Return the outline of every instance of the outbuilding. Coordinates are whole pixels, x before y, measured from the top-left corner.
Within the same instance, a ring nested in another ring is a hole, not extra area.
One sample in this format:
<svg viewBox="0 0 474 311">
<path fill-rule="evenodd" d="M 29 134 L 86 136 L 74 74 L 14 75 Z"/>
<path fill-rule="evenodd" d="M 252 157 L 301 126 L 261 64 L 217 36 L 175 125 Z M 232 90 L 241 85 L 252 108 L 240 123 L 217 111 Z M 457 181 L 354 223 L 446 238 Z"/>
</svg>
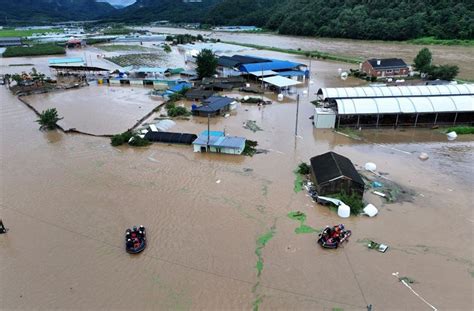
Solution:
<svg viewBox="0 0 474 311">
<path fill-rule="evenodd" d="M 192 114 L 195 116 L 200 116 L 204 117 L 221 115 L 226 112 L 230 111 L 232 106 L 237 104 L 236 100 L 232 98 L 217 96 L 213 96 L 207 99 L 202 102 L 202 105 L 198 107 L 194 106 L 192 108 Z"/>
<path fill-rule="evenodd" d="M 232 136 L 227 136 L 222 132 L 206 132 L 201 133 L 197 139 L 193 143 L 194 148 L 194 152 L 206 152 L 221 153 L 238 155 L 242 154 L 245 148 L 246 139 L 242 137 Z"/>
<path fill-rule="evenodd" d="M 4 38 L 0 38 L 0 47 L 18 46 L 22 46 L 22 41 L 20 37 L 2 37 Z"/>
<path fill-rule="evenodd" d="M 321 155 L 316 156 L 310 159 L 311 167 L 311 174 L 315 184 L 317 193 L 322 196 L 338 194 L 343 192 L 350 195 L 354 194 L 362 198 L 364 193 L 365 184 L 361 177 L 350 160 L 343 156 L 334 152 L 328 152 Z"/>
</svg>

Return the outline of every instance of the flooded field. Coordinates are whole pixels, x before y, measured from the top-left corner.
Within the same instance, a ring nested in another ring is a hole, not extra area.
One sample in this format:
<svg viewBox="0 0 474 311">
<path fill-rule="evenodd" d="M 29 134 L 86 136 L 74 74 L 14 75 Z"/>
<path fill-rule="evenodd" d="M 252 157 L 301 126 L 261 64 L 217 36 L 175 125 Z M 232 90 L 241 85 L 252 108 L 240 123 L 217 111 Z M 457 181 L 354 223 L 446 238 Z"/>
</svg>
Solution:
<svg viewBox="0 0 474 311">
<path fill-rule="evenodd" d="M 75 129 L 81 132 L 97 135 L 111 135 L 123 132 L 131 128 L 143 117 L 164 101 L 157 99 L 153 99 L 147 94 L 152 90 L 144 87 L 115 87 L 92 85 L 78 89 L 35 95 L 21 97 L 39 112 L 51 108 L 56 108 L 60 116 L 65 118 L 57 123 L 65 130 Z"/>
<path fill-rule="evenodd" d="M 279 103 L 272 94 L 264 94 L 275 103 L 264 107 L 242 104 L 229 118 L 212 118 L 211 128 L 257 141 L 268 152 L 250 157 L 193 153 L 192 147 L 157 144 L 145 148 L 111 147 L 109 139 L 81 135 L 39 131 L 35 114 L 4 88 L 0 88 L 0 214 L 10 232 L 0 236 L 0 299 L 3 309 L 137 309 L 222 310 L 258 308 L 262 310 L 365 310 L 370 303 L 377 310 L 430 310 L 428 306 L 391 273 L 415 280 L 412 289 L 439 310 L 469 310 L 473 308 L 474 257 L 472 252 L 474 215 L 472 211 L 474 144 L 472 135 L 449 142 L 437 129 L 361 130 L 358 141 L 327 130 L 315 130 L 311 123 L 313 94 L 321 86 L 349 86 L 364 83 L 356 79 L 340 80 L 336 75 L 341 63 L 313 61 L 313 81 L 297 89 L 301 97 L 298 137 L 294 136 L 296 106 L 294 93 Z M 295 192 L 293 171 L 299 163 L 331 149 L 348 157 L 361 169 L 366 162 L 376 162 L 380 174 L 414 194 L 411 202 L 388 203 L 368 192 L 365 198 L 381 210 L 375 218 L 352 217 L 343 223 L 354 232 L 348 244 L 335 251 L 322 250 L 316 243 L 316 234 L 296 234 L 299 223 L 286 215 L 301 210 L 307 217 L 305 224 L 317 230 L 342 221 L 329 208 L 314 204 L 304 192 Z M 90 86 L 82 89 L 31 97 L 28 102 L 41 108 L 57 107 L 66 126 L 86 129 L 93 132 L 120 131 L 157 103 L 145 95 L 145 88 Z M 149 245 L 139 257 L 125 254 L 123 242 L 124 230 L 135 223 L 148 227 Z M 208 128 L 205 117 L 178 121 L 172 130 L 197 133 Z M 387 244 L 391 247 L 383 254 L 366 248 L 368 239 Z M 253 120 L 263 130 L 254 132 L 242 127 L 247 120 Z M 256 55 L 281 58 L 281 54 L 255 50 Z M 419 161 L 420 152 L 429 153 L 429 161 Z M 240 98 L 243 94 L 233 92 L 226 95 Z M 306 61 L 294 56 L 285 56 L 289 59 Z"/>
<path fill-rule="evenodd" d="M 252 44 L 289 49 L 316 50 L 341 55 L 359 57 L 363 59 L 372 58 L 376 58 L 399 57 L 404 59 L 407 63 L 411 63 L 423 45 L 417 45 L 402 43 L 393 43 L 389 42 L 326 38 L 299 37 L 268 34 L 234 33 L 224 32 L 216 32 L 159 27 L 147 27 L 146 29 L 156 32 L 176 34 L 180 33 L 201 34 L 207 34 L 212 38 L 241 43 Z M 427 47 L 432 51 L 434 62 L 438 64 L 455 64 L 459 66 L 460 70 L 459 78 L 470 79 L 474 79 L 474 47 L 456 46 L 445 46 L 433 45 Z"/>
</svg>

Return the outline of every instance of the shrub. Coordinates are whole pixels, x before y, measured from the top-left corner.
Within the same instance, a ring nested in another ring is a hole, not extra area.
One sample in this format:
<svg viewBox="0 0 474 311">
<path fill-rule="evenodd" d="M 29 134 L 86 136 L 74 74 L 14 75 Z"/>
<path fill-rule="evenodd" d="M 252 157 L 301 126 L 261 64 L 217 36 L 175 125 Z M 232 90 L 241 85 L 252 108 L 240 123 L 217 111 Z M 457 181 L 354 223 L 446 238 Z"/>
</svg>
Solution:
<svg viewBox="0 0 474 311">
<path fill-rule="evenodd" d="M 302 175 L 306 175 L 310 174 L 310 171 L 311 167 L 306 163 L 303 162 L 298 165 L 297 172 L 298 173 Z"/>
<path fill-rule="evenodd" d="M 166 44 L 163 46 L 163 50 L 167 53 L 173 52 L 172 51 L 172 50 L 170 46 Z"/>
<path fill-rule="evenodd" d="M 40 114 L 39 118 L 36 122 L 40 123 L 40 129 L 44 129 L 51 130 L 56 128 L 58 124 L 56 124 L 59 120 L 64 119 L 59 117 L 56 108 L 51 108 L 44 111 Z"/>
<path fill-rule="evenodd" d="M 364 204 L 361 198 L 357 195 L 353 193 L 349 195 L 343 191 L 341 193 L 333 195 L 330 195 L 330 197 L 338 199 L 342 201 L 346 204 L 351 208 L 351 214 L 356 215 L 358 215 L 363 212 Z"/>
<path fill-rule="evenodd" d="M 144 138 L 139 137 L 141 136 L 135 135 L 134 135 L 132 140 L 129 143 L 130 146 L 138 147 L 142 147 L 147 146 L 151 144 L 151 142 Z"/>
<path fill-rule="evenodd" d="M 128 142 L 133 135 L 134 134 L 130 131 L 128 131 L 121 134 L 115 135 L 111 138 L 111 145 L 113 146 L 117 146 L 125 144 L 123 143 L 128 143 Z"/>
<path fill-rule="evenodd" d="M 256 146 L 259 144 L 255 141 L 249 140 L 246 140 L 245 145 L 245 147 L 242 154 L 248 156 L 253 156 L 257 151 Z"/>
<path fill-rule="evenodd" d="M 179 106 L 175 106 L 167 110 L 169 118 L 170 117 L 187 116 L 189 116 L 191 113 L 184 107 Z"/>
</svg>

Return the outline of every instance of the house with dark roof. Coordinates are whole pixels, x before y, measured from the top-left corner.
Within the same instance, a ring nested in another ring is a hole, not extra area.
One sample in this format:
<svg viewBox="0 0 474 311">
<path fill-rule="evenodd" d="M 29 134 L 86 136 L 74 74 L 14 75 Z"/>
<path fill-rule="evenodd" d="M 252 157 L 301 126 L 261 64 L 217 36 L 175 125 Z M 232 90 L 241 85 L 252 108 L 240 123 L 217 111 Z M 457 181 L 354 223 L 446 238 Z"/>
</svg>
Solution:
<svg viewBox="0 0 474 311">
<path fill-rule="evenodd" d="M 193 100 L 197 101 L 204 100 L 214 95 L 216 93 L 215 92 L 211 90 L 195 89 L 190 89 L 186 92 L 185 97 L 189 100 Z"/>
<path fill-rule="evenodd" d="M 376 58 L 367 60 L 362 64 L 361 71 L 365 73 L 369 76 L 380 78 L 389 77 L 407 77 L 410 71 L 408 66 L 405 61 L 399 58 L 375 59 Z"/>
<path fill-rule="evenodd" d="M 236 104 L 236 100 L 232 98 L 217 96 L 212 96 L 202 101 L 202 106 L 194 106 L 193 104 L 192 111 L 193 116 L 200 116 L 204 117 L 221 115 L 231 110 L 231 106 Z"/>
<path fill-rule="evenodd" d="M 362 198 L 364 193 L 365 184 L 361 177 L 350 160 L 343 156 L 333 152 L 328 152 L 324 154 L 316 156 L 310 159 L 311 167 L 311 174 L 315 184 L 317 193 L 322 196 L 336 194 L 343 192 L 347 194 L 354 194 Z"/>
</svg>

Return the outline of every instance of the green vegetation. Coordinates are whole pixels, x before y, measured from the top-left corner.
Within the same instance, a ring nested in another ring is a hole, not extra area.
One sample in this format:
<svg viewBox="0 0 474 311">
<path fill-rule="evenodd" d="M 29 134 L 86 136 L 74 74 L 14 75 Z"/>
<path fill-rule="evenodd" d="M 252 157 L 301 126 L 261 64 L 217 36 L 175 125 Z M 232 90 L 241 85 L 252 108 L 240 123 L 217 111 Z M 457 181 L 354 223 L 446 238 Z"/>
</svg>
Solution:
<svg viewBox="0 0 474 311">
<path fill-rule="evenodd" d="M 428 79 L 433 80 L 437 79 L 451 81 L 458 75 L 459 71 L 459 67 L 455 65 L 432 65 L 432 54 L 430 50 L 424 47 L 417 55 L 414 60 L 415 69 L 427 75 Z"/>
<path fill-rule="evenodd" d="M 287 215 L 290 219 L 298 221 L 301 225 L 299 227 L 295 229 L 295 233 L 298 234 L 305 234 L 317 232 L 320 232 L 321 230 L 316 229 L 309 226 L 305 224 L 306 220 L 306 216 L 303 212 L 297 211 L 295 212 L 291 212 Z"/>
<path fill-rule="evenodd" d="M 64 119 L 59 117 L 56 108 L 51 108 L 41 112 L 37 121 L 40 125 L 40 130 L 44 129 L 48 130 L 52 130 L 56 128 L 57 126 L 57 122 L 62 119 Z"/>
<path fill-rule="evenodd" d="M 191 115 L 191 112 L 184 107 L 180 106 L 175 106 L 175 104 L 174 103 L 170 103 L 170 107 L 168 108 L 167 109 L 167 113 L 169 117 L 189 116 Z M 167 105 L 168 107 L 168 104 Z"/>
<path fill-rule="evenodd" d="M 448 133 L 453 131 L 457 133 L 455 134 L 461 135 L 470 134 L 474 134 L 474 126 L 454 126 L 456 127 L 451 127 L 444 130 L 445 133 Z"/>
<path fill-rule="evenodd" d="M 111 39 L 94 38 L 88 38 L 86 39 L 85 40 L 87 45 L 91 45 L 98 44 L 107 43 L 111 41 Z"/>
<path fill-rule="evenodd" d="M 474 40 L 472 39 L 461 40 L 459 39 L 438 39 L 432 36 L 430 37 L 425 37 L 414 39 L 408 40 L 407 43 L 415 44 L 420 45 L 437 45 L 456 46 L 474 46 Z"/>
<path fill-rule="evenodd" d="M 340 193 L 333 195 L 329 195 L 329 198 L 330 197 L 341 200 L 342 201 L 351 208 L 351 214 L 356 215 L 358 215 L 363 212 L 364 207 L 364 203 L 360 197 L 354 193 L 350 194 L 350 195 L 344 192 L 344 191 Z"/>
<path fill-rule="evenodd" d="M 281 34 L 327 37 L 337 37 L 358 39 L 397 40 L 405 40 L 423 37 L 434 37 L 438 39 L 472 39 L 474 35 L 474 23 L 473 19 L 474 3 L 469 0 L 450 0 L 426 1 L 422 0 L 402 1 L 381 0 L 375 1 L 279 0 L 224 0 L 215 6 L 208 14 L 204 22 L 214 25 L 253 25 L 277 31 Z"/>
<path fill-rule="evenodd" d="M 302 191 L 303 183 L 303 177 L 302 175 L 298 173 L 298 169 L 294 171 L 295 176 L 294 187 L 294 192 L 297 193 L 301 191 Z"/>
<path fill-rule="evenodd" d="M 114 146 L 119 146 L 128 143 L 130 146 L 139 147 L 147 146 L 151 144 L 151 142 L 143 138 L 142 138 L 130 131 L 125 132 L 121 134 L 115 135 L 111 138 L 111 145 Z"/>
<path fill-rule="evenodd" d="M 245 147 L 242 154 L 247 156 L 251 156 L 251 157 L 256 154 L 257 151 L 256 146 L 259 144 L 255 141 L 249 140 L 246 140 L 245 145 Z"/>
<path fill-rule="evenodd" d="M 167 35 L 165 41 L 171 42 L 175 44 L 185 44 L 194 43 L 194 42 L 199 40 L 202 41 L 203 39 L 202 35 L 195 36 L 190 34 L 179 34 L 175 35 Z"/>
<path fill-rule="evenodd" d="M 163 57 L 161 54 L 153 53 L 145 53 L 141 54 L 130 54 L 122 55 L 111 57 L 104 58 L 122 67 L 133 66 L 148 66 L 153 67 L 159 65 Z"/>
<path fill-rule="evenodd" d="M 306 175 L 310 174 L 311 166 L 304 162 L 303 162 L 299 164 L 297 169 L 297 173 L 301 175 Z"/>
<path fill-rule="evenodd" d="M 131 45 L 119 44 L 116 44 L 112 45 L 104 45 L 96 46 L 102 50 L 109 52 L 122 51 L 129 51 L 146 52 L 154 49 L 145 47 L 138 45 Z"/>
<path fill-rule="evenodd" d="M 128 142 L 133 135 L 134 134 L 130 131 L 128 131 L 121 134 L 115 135 L 111 138 L 111 145 L 114 146 L 119 146 L 125 144 L 123 143 L 128 143 Z"/>
<path fill-rule="evenodd" d="M 221 41 L 224 43 L 243 46 L 252 48 L 260 50 L 265 50 L 278 52 L 303 56 L 310 57 L 318 59 L 331 60 L 349 63 L 358 64 L 364 60 L 360 58 L 346 56 L 338 55 L 317 51 L 310 51 L 290 49 L 286 49 L 274 47 L 265 46 L 252 44 L 242 43 L 230 41 Z"/>
<path fill-rule="evenodd" d="M 167 53 L 171 53 L 172 51 L 171 47 L 169 45 L 165 44 L 163 47 L 163 50 Z"/>
<path fill-rule="evenodd" d="M 432 59 L 432 55 L 431 51 L 427 48 L 422 48 L 417 55 L 414 60 L 414 66 L 415 70 L 422 72 L 427 72 L 427 71 L 431 65 Z"/>
<path fill-rule="evenodd" d="M 218 64 L 218 59 L 211 49 L 204 49 L 200 51 L 201 52 L 197 55 L 196 60 L 197 67 L 196 69 L 199 79 L 200 79 L 213 76 L 216 72 L 216 71 Z"/>
<path fill-rule="evenodd" d="M 273 225 L 269 231 L 262 235 L 257 238 L 256 245 L 255 253 L 257 256 L 257 262 L 256 266 L 257 272 L 257 277 L 259 277 L 260 276 L 263 269 L 263 261 L 262 250 L 269 241 L 274 237 L 275 233 L 275 228 Z"/>
<path fill-rule="evenodd" d="M 0 29 L 0 37 L 29 37 L 33 35 L 34 34 L 38 34 L 57 33 L 61 33 L 65 32 L 61 29 L 57 28 L 50 28 L 48 29 L 31 29 L 25 30 L 5 29 Z"/>
<path fill-rule="evenodd" d="M 26 47 L 8 47 L 3 54 L 3 57 L 14 57 L 31 56 L 48 55 L 61 54 L 65 54 L 65 48 L 51 43 L 47 43 L 45 44 L 38 44 Z"/>
</svg>

